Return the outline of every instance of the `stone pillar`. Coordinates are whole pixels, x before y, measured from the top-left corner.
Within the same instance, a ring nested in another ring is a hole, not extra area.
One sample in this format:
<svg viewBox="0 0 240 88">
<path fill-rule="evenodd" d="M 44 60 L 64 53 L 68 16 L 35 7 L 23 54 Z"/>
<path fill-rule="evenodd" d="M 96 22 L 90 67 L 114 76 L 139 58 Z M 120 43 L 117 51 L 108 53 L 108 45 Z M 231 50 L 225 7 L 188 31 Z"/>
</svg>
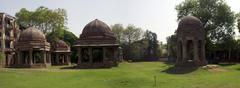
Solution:
<svg viewBox="0 0 240 88">
<path fill-rule="evenodd" d="M 107 61 L 106 54 L 106 47 L 101 48 L 103 49 L 103 62 L 106 62 Z"/>
<path fill-rule="evenodd" d="M 181 50 L 182 44 L 182 42 L 180 41 L 178 41 L 177 46 L 177 58 L 176 63 L 181 63 L 182 57 L 181 58 L 182 52 L 182 48 Z"/>
<path fill-rule="evenodd" d="M 55 53 L 56 55 L 55 60 L 55 64 L 59 64 L 59 53 Z"/>
<path fill-rule="evenodd" d="M 71 65 L 71 58 L 69 53 L 67 53 L 67 58 L 66 58 L 68 66 L 69 65 Z"/>
<path fill-rule="evenodd" d="M 46 60 L 46 51 L 43 51 L 43 63 L 46 64 L 47 63 Z"/>
<path fill-rule="evenodd" d="M 48 55 L 49 62 L 51 65 L 51 52 L 49 52 Z"/>
<path fill-rule="evenodd" d="M 117 66 L 118 60 L 117 55 L 118 57 L 118 52 L 116 47 L 112 48 L 114 49 L 114 57 L 113 58 L 114 66 Z"/>
<path fill-rule="evenodd" d="M 65 57 L 66 59 L 65 54 L 63 54 L 61 55 L 62 63 L 60 64 L 64 64 L 65 62 Z"/>
<path fill-rule="evenodd" d="M 182 47 L 182 52 L 183 50 L 182 54 L 182 58 L 181 62 L 186 62 L 187 60 L 187 41 L 185 40 L 183 40 Z"/>
<path fill-rule="evenodd" d="M 117 57 L 118 51 L 117 53 L 117 49 L 118 48 L 114 47 L 114 61 L 116 62 L 118 58 Z"/>
<path fill-rule="evenodd" d="M 77 51 L 78 57 L 78 64 L 81 64 L 81 60 L 82 56 L 81 55 L 81 50 L 83 49 L 79 48 L 78 49 L 78 53 Z"/>
<path fill-rule="evenodd" d="M 88 49 L 90 62 L 91 64 L 93 62 L 92 53 L 92 47 L 89 47 Z"/>
<path fill-rule="evenodd" d="M 33 59 L 32 61 L 33 58 L 33 54 L 32 56 L 33 50 L 29 50 L 29 64 L 32 65 L 33 63 Z"/>
<path fill-rule="evenodd" d="M 35 56 L 34 50 L 32 54 L 33 54 L 33 63 L 35 64 L 36 63 Z"/>
<path fill-rule="evenodd" d="M 194 51 L 194 62 L 195 60 L 198 64 L 200 62 L 199 59 L 198 44 L 198 41 L 193 41 Z"/>
<path fill-rule="evenodd" d="M 21 55 L 21 51 L 17 51 L 17 58 L 16 63 L 18 64 L 22 64 L 20 63 Z"/>
</svg>

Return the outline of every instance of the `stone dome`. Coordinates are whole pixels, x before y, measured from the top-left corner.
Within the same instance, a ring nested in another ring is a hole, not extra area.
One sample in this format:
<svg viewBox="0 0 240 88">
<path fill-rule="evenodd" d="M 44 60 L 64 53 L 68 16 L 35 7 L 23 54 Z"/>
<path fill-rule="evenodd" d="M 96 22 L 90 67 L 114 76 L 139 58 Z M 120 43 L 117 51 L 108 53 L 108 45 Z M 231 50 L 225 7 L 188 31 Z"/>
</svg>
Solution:
<svg viewBox="0 0 240 88">
<path fill-rule="evenodd" d="M 94 38 L 94 39 L 98 38 L 96 39 L 105 38 L 114 38 L 114 35 L 109 26 L 105 23 L 97 19 L 96 19 L 92 21 L 85 26 L 83 30 L 81 35 L 80 36 L 81 39 L 89 39 Z"/>
<path fill-rule="evenodd" d="M 45 42 L 46 40 L 45 35 L 39 30 L 33 27 L 29 27 L 31 28 L 28 28 L 25 30 L 21 32 L 20 36 L 18 41 L 21 42 L 35 41 L 40 42 Z"/>
<path fill-rule="evenodd" d="M 201 21 L 199 21 L 201 20 L 193 16 L 186 16 L 182 18 L 181 19 L 178 25 L 178 30 L 199 30 L 203 29 L 203 25 Z"/>
<path fill-rule="evenodd" d="M 55 46 L 57 48 L 64 48 L 68 49 L 69 47 L 67 43 L 62 40 L 58 40 L 58 41 Z"/>
</svg>

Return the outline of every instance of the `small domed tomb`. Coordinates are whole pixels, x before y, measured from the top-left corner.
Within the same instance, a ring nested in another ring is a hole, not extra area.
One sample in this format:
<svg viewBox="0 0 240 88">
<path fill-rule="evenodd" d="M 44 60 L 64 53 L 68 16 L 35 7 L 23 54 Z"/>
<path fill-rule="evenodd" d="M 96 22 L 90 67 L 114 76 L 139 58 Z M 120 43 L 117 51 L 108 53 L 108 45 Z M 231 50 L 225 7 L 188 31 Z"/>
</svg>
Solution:
<svg viewBox="0 0 240 88">
<path fill-rule="evenodd" d="M 78 50 L 78 67 L 81 68 L 97 68 L 108 67 L 117 66 L 118 56 L 118 49 L 119 45 L 116 40 L 113 33 L 110 28 L 107 24 L 97 19 L 94 20 L 86 25 L 82 31 L 82 33 L 79 38 L 76 42 L 75 46 Z"/>
<path fill-rule="evenodd" d="M 17 57 L 14 63 L 16 67 L 46 67 L 51 65 L 50 49 L 50 45 L 46 40 L 45 35 L 39 30 L 33 27 L 31 27 L 27 29 L 23 31 L 22 31 L 17 42 L 16 43 L 15 47 L 17 55 Z"/>
<path fill-rule="evenodd" d="M 71 59 L 70 54 L 71 56 L 71 51 L 69 45 L 65 42 L 63 40 L 59 40 L 53 45 L 52 50 L 52 65 L 71 65 Z"/>
<path fill-rule="evenodd" d="M 207 63 L 205 57 L 205 36 L 203 28 L 203 25 L 201 21 L 197 18 L 193 16 L 186 16 L 181 19 L 180 20 L 176 33 L 177 33 L 177 58 L 176 63 L 179 64 L 184 64 L 191 63 L 198 66 L 201 65 L 206 65 Z"/>
</svg>

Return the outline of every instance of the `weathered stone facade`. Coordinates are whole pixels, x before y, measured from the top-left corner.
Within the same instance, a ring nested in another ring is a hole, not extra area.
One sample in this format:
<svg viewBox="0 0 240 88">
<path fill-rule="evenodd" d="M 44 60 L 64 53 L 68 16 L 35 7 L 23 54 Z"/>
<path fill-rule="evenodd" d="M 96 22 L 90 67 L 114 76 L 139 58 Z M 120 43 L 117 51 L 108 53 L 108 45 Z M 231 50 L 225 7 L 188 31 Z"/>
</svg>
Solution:
<svg viewBox="0 0 240 88">
<path fill-rule="evenodd" d="M 14 44 L 16 41 L 19 35 L 20 31 L 15 19 L 15 18 L 5 13 L 0 13 L 0 51 L 4 54 L 5 54 L 3 58 L 0 61 L 0 67 L 9 67 L 12 63 L 13 65 L 13 61 L 15 53 Z"/>
<path fill-rule="evenodd" d="M 116 40 L 113 33 L 108 25 L 101 21 L 97 19 L 95 19 L 95 20 L 87 24 L 84 28 L 80 37 L 76 42 L 76 44 L 75 46 L 78 50 L 78 67 L 81 68 L 95 68 L 108 67 L 117 66 L 118 64 L 118 49 L 119 45 Z"/>
<path fill-rule="evenodd" d="M 197 65 L 206 65 L 207 63 L 205 53 L 205 45 L 206 41 L 205 40 L 205 36 L 203 28 L 203 24 L 202 23 L 198 18 L 191 16 L 185 16 L 187 17 L 183 17 L 179 23 L 176 33 L 177 33 L 177 58 L 176 63 L 179 64 L 193 63 Z"/>
<path fill-rule="evenodd" d="M 16 52 L 16 59 L 15 57 L 13 66 L 16 67 L 47 67 L 51 65 L 50 45 L 46 40 L 45 35 L 39 30 L 35 28 L 31 27 L 27 29 L 23 31 L 22 31 L 17 42 L 15 46 Z"/>
<path fill-rule="evenodd" d="M 71 51 L 69 46 L 62 40 L 58 40 L 56 44 L 51 48 L 52 50 L 52 55 L 51 53 L 52 57 L 52 65 L 71 65 L 71 58 L 70 54 L 71 56 Z"/>
</svg>

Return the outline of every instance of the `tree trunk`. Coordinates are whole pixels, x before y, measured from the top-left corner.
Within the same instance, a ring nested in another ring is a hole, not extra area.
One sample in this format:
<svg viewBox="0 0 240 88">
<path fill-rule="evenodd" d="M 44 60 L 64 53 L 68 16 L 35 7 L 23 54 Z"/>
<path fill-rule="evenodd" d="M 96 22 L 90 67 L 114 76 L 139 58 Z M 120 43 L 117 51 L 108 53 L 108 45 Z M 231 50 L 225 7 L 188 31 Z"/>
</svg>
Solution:
<svg viewBox="0 0 240 88">
<path fill-rule="evenodd" d="M 231 48 L 228 52 L 228 59 L 230 63 L 231 61 Z"/>
</svg>

